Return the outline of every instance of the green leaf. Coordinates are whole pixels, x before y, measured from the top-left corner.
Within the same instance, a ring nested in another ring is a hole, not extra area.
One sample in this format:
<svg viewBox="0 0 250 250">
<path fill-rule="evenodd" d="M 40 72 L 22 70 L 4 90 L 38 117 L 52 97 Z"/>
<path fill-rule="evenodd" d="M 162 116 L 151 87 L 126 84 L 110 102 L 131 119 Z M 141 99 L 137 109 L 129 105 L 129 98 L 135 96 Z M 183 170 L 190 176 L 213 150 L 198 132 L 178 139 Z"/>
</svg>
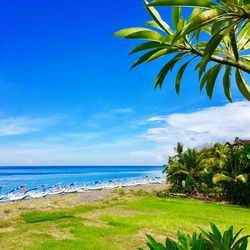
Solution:
<svg viewBox="0 0 250 250">
<path fill-rule="evenodd" d="M 222 236 L 218 228 L 217 227 L 214 223 L 210 223 L 210 226 L 214 234 L 217 238 L 217 239 L 221 240 L 222 238 Z"/>
<path fill-rule="evenodd" d="M 165 48 L 163 49 L 162 49 L 158 51 L 149 57 L 146 62 L 147 62 L 147 63 L 156 59 L 163 56 L 171 53 L 178 52 L 178 50 L 174 48 Z"/>
<path fill-rule="evenodd" d="M 204 75 L 201 81 L 200 86 L 200 90 L 201 92 L 203 88 L 206 83 L 211 75 L 211 74 L 214 70 L 217 65 L 212 67 L 211 67 Z M 199 64 L 200 65 L 200 63 L 196 65 L 196 68 Z"/>
<path fill-rule="evenodd" d="M 246 44 L 250 42 L 250 20 L 246 22 L 243 26 L 240 32 L 239 33 L 237 41 L 237 45 L 239 49 L 239 51 L 243 49 Z"/>
<path fill-rule="evenodd" d="M 216 66 L 212 72 L 212 73 L 208 79 L 206 86 L 206 90 L 207 94 L 211 100 L 213 92 L 216 80 L 222 66 L 223 65 L 218 64 L 220 65 L 216 65 Z"/>
<path fill-rule="evenodd" d="M 247 236 L 244 236 L 237 241 L 232 248 L 233 250 L 237 250 L 241 243 L 245 245 L 247 244 L 245 243 L 246 241 L 250 236 L 250 235 L 245 235 Z"/>
<path fill-rule="evenodd" d="M 180 85 L 182 77 L 183 74 L 186 68 L 192 59 L 190 60 L 184 64 L 182 65 L 177 74 L 175 85 L 176 91 L 179 96 L 180 92 Z"/>
<path fill-rule="evenodd" d="M 155 31 L 151 30 L 143 30 L 145 31 L 140 31 L 132 33 L 124 37 L 126 39 L 136 39 L 145 40 L 156 41 L 163 42 L 167 40 L 166 37 L 159 33 Z"/>
<path fill-rule="evenodd" d="M 150 20 L 150 21 L 145 22 L 145 24 L 150 26 L 154 28 L 161 29 L 159 30 L 164 31 L 154 20 Z"/>
<path fill-rule="evenodd" d="M 182 7 L 173 7 L 172 10 L 172 20 L 175 28 L 177 29 L 178 23 L 181 17 L 181 11 L 182 13 L 181 8 Z"/>
<path fill-rule="evenodd" d="M 161 50 L 162 49 L 155 49 L 153 50 L 152 50 L 146 53 L 137 59 L 135 63 L 131 66 L 131 70 L 132 69 L 142 63 L 147 61 L 148 59 L 149 58 L 154 54 Z"/>
<path fill-rule="evenodd" d="M 238 175 L 236 178 L 236 180 L 241 181 L 239 182 L 246 183 L 247 182 L 249 178 L 248 174 L 240 174 L 242 175 Z"/>
<path fill-rule="evenodd" d="M 221 30 L 223 25 L 225 24 L 225 20 L 221 21 L 218 21 L 214 22 L 211 29 L 211 33 L 212 35 L 216 34 L 219 30 Z"/>
<path fill-rule="evenodd" d="M 145 31 L 150 30 L 145 28 L 139 27 L 132 27 L 134 28 L 129 28 L 123 29 L 118 31 L 113 34 L 115 36 L 126 36 L 139 31 Z"/>
<path fill-rule="evenodd" d="M 174 34 L 174 33 L 171 29 L 169 25 L 164 21 L 162 20 L 160 15 L 157 10 L 153 7 L 148 5 L 148 2 L 145 0 L 144 0 L 144 4 L 148 12 L 153 19 L 158 25 L 160 28 L 169 34 Z"/>
<path fill-rule="evenodd" d="M 216 4 L 209 0 L 154 0 L 148 5 L 153 6 L 175 6 L 192 7 L 210 8 L 211 8 L 215 6 Z"/>
<path fill-rule="evenodd" d="M 219 182 L 225 181 L 228 182 L 232 182 L 233 180 L 232 178 L 223 174 L 215 174 L 212 179 L 213 183 L 215 183 L 215 184 Z"/>
<path fill-rule="evenodd" d="M 200 65 L 199 76 L 201 76 L 204 71 L 205 71 L 207 63 L 210 61 L 211 57 L 219 44 L 225 35 L 229 33 L 232 28 L 233 28 L 235 24 L 232 24 L 224 28 L 213 36 L 208 43 L 204 51 L 204 56 L 203 54 L 202 60 Z"/>
<path fill-rule="evenodd" d="M 224 74 L 223 81 L 223 85 L 225 94 L 229 101 L 232 102 L 231 86 L 231 82 L 230 82 L 232 67 L 227 65 L 226 68 L 226 70 Z"/>
<path fill-rule="evenodd" d="M 165 65 L 161 70 L 157 76 L 157 77 L 154 84 L 154 88 L 155 88 L 159 85 L 161 87 L 164 80 L 169 71 L 171 71 L 175 64 L 176 63 L 181 59 L 182 59 L 185 54 L 186 53 L 179 53 L 166 64 Z"/>
<path fill-rule="evenodd" d="M 152 41 L 148 42 L 147 42 L 139 45 L 134 48 L 129 54 L 131 54 L 145 50 L 151 49 L 154 48 L 164 48 L 168 46 L 167 44 L 154 41 L 150 42 Z"/>
<path fill-rule="evenodd" d="M 236 69 L 235 78 L 236 76 L 236 82 L 239 89 L 242 94 L 246 99 L 250 101 L 250 89 L 249 84 L 248 86 L 245 80 L 242 75 L 241 71 L 238 69 Z"/>
<path fill-rule="evenodd" d="M 220 9 L 209 9 L 195 16 L 190 20 L 189 24 L 185 30 L 183 31 L 182 36 L 183 36 L 191 32 L 207 25 L 213 22 L 214 22 L 215 19 L 219 17 L 223 14 L 225 14 L 225 11 Z"/>
</svg>

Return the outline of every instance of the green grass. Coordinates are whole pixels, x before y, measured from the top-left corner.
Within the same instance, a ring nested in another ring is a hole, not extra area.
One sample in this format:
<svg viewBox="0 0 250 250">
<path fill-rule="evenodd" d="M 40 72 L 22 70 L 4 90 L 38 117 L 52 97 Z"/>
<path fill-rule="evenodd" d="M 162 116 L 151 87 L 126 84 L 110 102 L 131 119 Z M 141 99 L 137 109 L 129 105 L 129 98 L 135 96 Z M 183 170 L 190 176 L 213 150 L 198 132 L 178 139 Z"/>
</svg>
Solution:
<svg viewBox="0 0 250 250">
<path fill-rule="evenodd" d="M 73 216 L 67 213 L 62 212 L 50 213 L 52 212 L 47 213 L 49 212 L 40 213 L 42 212 L 28 212 L 30 213 L 25 213 L 21 215 L 21 218 L 27 223 L 33 223 L 45 221 L 55 221 L 64 218 L 68 218 L 73 217 Z"/>
<path fill-rule="evenodd" d="M 177 198 L 159 198 L 151 196 L 137 197 L 131 200 L 126 195 L 117 200 L 113 200 L 91 205 L 65 209 L 59 209 L 42 212 L 43 211 L 26 212 L 17 218 L 11 219 L 11 223 L 6 221 L 0 226 L 0 249 L 38 249 L 42 250 L 51 249 L 128 249 L 136 249 L 140 246 L 145 247 L 146 238 L 144 233 L 150 233 L 159 240 L 164 240 L 166 235 L 175 237 L 177 231 L 181 230 L 188 233 L 198 230 L 198 226 L 209 229 L 209 221 L 216 223 L 220 229 L 225 229 L 233 224 L 237 230 L 244 226 L 243 234 L 250 233 L 250 209 L 227 205 Z"/>
</svg>

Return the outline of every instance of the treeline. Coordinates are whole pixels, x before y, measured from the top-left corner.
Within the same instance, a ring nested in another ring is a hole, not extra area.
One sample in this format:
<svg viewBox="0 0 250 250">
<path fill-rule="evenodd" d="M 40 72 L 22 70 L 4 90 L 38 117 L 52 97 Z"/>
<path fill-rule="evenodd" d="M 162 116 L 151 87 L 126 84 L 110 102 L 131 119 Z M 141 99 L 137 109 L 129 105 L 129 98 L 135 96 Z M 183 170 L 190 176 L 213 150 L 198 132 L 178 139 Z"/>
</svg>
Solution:
<svg viewBox="0 0 250 250">
<path fill-rule="evenodd" d="M 250 144 L 243 144 L 239 138 L 236 138 L 233 144 L 227 143 L 225 144 L 217 143 L 210 147 L 206 147 L 199 150 L 195 148 L 189 148 L 185 151 L 183 150 L 183 146 L 180 142 L 175 149 L 175 156 L 169 157 L 167 166 L 164 170 L 167 174 L 167 179 L 171 185 L 171 191 L 176 192 L 182 192 L 195 195 L 201 195 L 213 198 L 226 200 L 237 204 L 246 205 L 250 204 Z"/>
</svg>

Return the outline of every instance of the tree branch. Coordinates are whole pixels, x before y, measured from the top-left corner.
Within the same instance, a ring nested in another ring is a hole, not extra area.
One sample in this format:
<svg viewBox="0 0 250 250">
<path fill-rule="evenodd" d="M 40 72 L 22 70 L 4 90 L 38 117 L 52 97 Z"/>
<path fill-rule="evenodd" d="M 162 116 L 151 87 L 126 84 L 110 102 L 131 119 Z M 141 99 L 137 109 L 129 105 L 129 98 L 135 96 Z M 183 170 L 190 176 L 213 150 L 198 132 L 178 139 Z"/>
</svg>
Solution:
<svg viewBox="0 0 250 250">
<path fill-rule="evenodd" d="M 250 74 L 250 67 L 246 66 L 241 60 L 235 61 L 231 59 L 227 58 L 224 58 L 216 56 L 211 56 L 211 60 L 215 62 L 220 63 L 224 65 L 229 65 L 237 68 L 244 71 L 245 72 Z M 194 48 L 190 48 L 189 51 L 194 54 L 198 55 L 202 57 L 204 53 L 204 52 Z"/>
<path fill-rule="evenodd" d="M 239 59 L 239 57 L 237 45 L 234 32 L 232 29 L 229 34 L 231 41 L 233 51 L 236 61 L 240 60 Z"/>
</svg>

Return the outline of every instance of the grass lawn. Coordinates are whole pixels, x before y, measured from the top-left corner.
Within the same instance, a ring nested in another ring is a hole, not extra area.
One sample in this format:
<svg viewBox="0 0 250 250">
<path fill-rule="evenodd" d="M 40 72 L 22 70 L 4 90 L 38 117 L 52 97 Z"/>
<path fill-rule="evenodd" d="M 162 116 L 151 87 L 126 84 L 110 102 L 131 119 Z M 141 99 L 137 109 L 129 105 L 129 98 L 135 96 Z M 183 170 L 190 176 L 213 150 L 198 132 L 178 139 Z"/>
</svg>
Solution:
<svg viewBox="0 0 250 250">
<path fill-rule="evenodd" d="M 166 235 L 175 237 L 177 229 L 190 233 L 199 226 L 208 227 L 209 220 L 215 223 L 222 229 L 224 229 L 231 225 L 235 225 L 236 229 L 244 227 L 244 234 L 250 233 L 250 209 L 227 205 L 177 198 L 160 198 L 153 196 L 132 196 L 125 195 L 115 198 L 91 205 L 80 206 L 63 209 L 51 209 L 47 211 L 39 211 L 25 212 L 5 220 L 1 219 L 0 224 L 0 249 L 65 249 L 69 250 L 76 249 L 135 249 L 140 246 L 145 247 L 146 238 L 145 233 L 150 233 L 163 242 Z"/>
</svg>

